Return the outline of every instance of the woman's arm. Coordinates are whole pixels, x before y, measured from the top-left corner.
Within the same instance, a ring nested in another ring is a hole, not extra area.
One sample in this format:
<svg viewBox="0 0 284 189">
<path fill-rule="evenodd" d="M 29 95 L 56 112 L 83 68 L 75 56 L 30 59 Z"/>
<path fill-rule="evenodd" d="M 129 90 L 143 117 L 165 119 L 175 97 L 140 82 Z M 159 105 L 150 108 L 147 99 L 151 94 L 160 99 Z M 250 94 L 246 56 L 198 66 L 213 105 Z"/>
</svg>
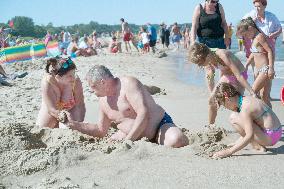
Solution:
<svg viewBox="0 0 284 189">
<path fill-rule="evenodd" d="M 58 98 L 57 100 L 56 94 L 54 88 L 55 87 L 52 83 L 51 85 L 52 79 L 50 76 L 44 76 L 44 78 L 42 82 L 42 95 L 43 101 L 46 105 L 47 107 L 48 113 L 56 119 L 58 119 L 58 115 L 60 111 L 56 108 Z"/>
<path fill-rule="evenodd" d="M 238 140 L 238 141 L 234 146 L 229 149 L 230 153 L 233 154 L 238 151 L 247 146 L 253 137 L 253 120 L 251 116 L 248 112 L 245 111 L 241 113 L 240 116 L 243 123 L 243 127 L 245 132 L 245 136 L 241 139 L 243 140 Z"/>
<path fill-rule="evenodd" d="M 273 14 L 272 15 L 270 19 L 272 20 L 270 20 L 271 22 L 271 27 L 273 27 L 273 29 L 275 32 L 270 33 L 269 38 L 275 39 L 275 38 L 279 37 L 279 36 L 282 32 L 282 27 L 280 22 L 278 18 Z"/>
<path fill-rule="evenodd" d="M 230 69 L 234 75 L 243 87 L 248 90 L 251 95 L 255 96 L 255 93 L 250 85 L 246 79 L 244 78 L 239 69 L 236 65 L 238 64 L 242 64 L 238 58 L 229 51 L 224 50 L 220 52 L 218 52 L 218 55 L 223 61 Z"/>
<path fill-rule="evenodd" d="M 196 6 L 193 14 L 192 21 L 192 26 L 190 34 L 190 40 L 192 43 L 190 44 L 193 44 L 195 42 L 196 38 L 197 31 L 198 27 L 198 24 L 200 16 L 200 5 L 199 5 L 197 6 Z"/>
<path fill-rule="evenodd" d="M 242 124 L 243 124 L 242 126 L 244 130 L 245 134 L 245 136 L 238 140 L 234 146 L 228 149 L 223 150 L 215 153 L 213 156 L 215 158 L 224 158 L 229 156 L 242 149 L 249 144 L 251 140 L 253 137 L 253 121 L 250 114 L 247 112 L 243 112 L 239 115 L 241 116 Z"/>
<path fill-rule="evenodd" d="M 273 79 L 275 74 L 274 67 L 274 56 L 271 48 L 268 43 L 263 34 L 261 34 L 257 36 L 256 39 L 259 43 L 264 49 L 267 52 L 268 56 L 268 66 L 269 64 L 268 77 L 271 79 Z"/>
<path fill-rule="evenodd" d="M 74 96 L 76 104 L 75 105 L 71 110 L 70 112 L 72 116 L 73 119 L 77 121 L 84 121 L 86 109 L 85 107 L 83 91 L 82 83 L 79 77 L 78 77 L 75 82 L 76 82 L 74 88 Z"/>
<path fill-rule="evenodd" d="M 213 92 L 215 85 L 214 79 L 215 77 L 215 71 L 214 67 L 213 67 L 209 65 L 205 67 L 205 69 L 206 75 L 205 73 L 206 78 L 204 79 L 206 79 L 209 92 Z"/>
<path fill-rule="evenodd" d="M 245 67 L 247 71 L 249 66 L 253 61 L 254 59 L 254 56 L 252 52 L 247 60 Z"/>
<path fill-rule="evenodd" d="M 282 32 L 282 27 L 281 27 L 276 31 L 274 32 L 269 35 L 269 38 L 274 39 L 278 37 L 279 37 Z"/>
<path fill-rule="evenodd" d="M 222 26 L 224 30 L 225 35 L 225 39 L 224 39 L 226 47 L 229 47 L 229 43 L 230 43 L 228 36 L 229 36 L 228 27 L 225 16 L 225 13 L 223 8 L 221 4 L 219 4 L 219 9 L 221 14 L 222 22 Z"/>
</svg>

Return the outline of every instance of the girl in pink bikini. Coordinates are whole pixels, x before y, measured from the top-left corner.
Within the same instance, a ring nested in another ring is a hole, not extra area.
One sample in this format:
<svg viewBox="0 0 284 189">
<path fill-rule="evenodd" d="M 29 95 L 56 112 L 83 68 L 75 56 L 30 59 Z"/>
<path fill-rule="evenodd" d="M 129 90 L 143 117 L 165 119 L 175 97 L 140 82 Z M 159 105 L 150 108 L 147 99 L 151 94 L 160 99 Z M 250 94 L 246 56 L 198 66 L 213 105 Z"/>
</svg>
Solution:
<svg viewBox="0 0 284 189">
<path fill-rule="evenodd" d="M 220 83 L 216 88 L 214 93 L 215 101 L 219 106 L 223 106 L 228 109 L 233 111 L 230 117 L 230 122 L 231 124 L 241 136 L 231 147 L 221 151 L 215 153 L 212 157 L 219 158 L 223 158 L 229 156 L 242 149 L 250 143 L 251 143 L 253 148 L 262 151 L 266 151 L 265 146 L 272 146 L 276 144 L 281 138 L 282 132 L 282 127 L 280 121 L 276 115 L 269 106 L 259 99 L 248 96 L 243 96 L 231 85 L 227 83 Z"/>
<path fill-rule="evenodd" d="M 59 128 L 59 116 L 62 111 L 67 111 L 70 113 L 74 120 L 80 121 L 84 121 L 85 113 L 85 106 L 82 85 L 80 78 L 76 76 L 75 71 L 76 67 L 74 63 L 71 59 L 62 59 L 50 58 L 47 62 L 46 69 L 46 73 L 43 78 L 41 86 L 42 92 L 42 102 L 37 121 L 37 125 L 42 127 Z"/>
<path fill-rule="evenodd" d="M 217 114 L 217 108 L 214 102 L 214 91 L 215 87 L 214 78 L 216 69 L 219 69 L 221 73 L 221 76 L 218 83 L 224 82 L 232 84 L 242 95 L 246 88 L 250 94 L 256 96 L 252 88 L 247 81 L 248 76 L 245 68 L 238 58 L 233 54 L 229 51 L 224 49 L 211 49 L 204 44 L 200 43 L 194 43 L 189 49 L 188 54 L 188 58 L 190 63 L 196 64 L 205 68 L 207 73 L 206 78 L 207 78 L 208 88 L 212 95 L 209 99 L 209 124 L 214 124 Z"/>
</svg>

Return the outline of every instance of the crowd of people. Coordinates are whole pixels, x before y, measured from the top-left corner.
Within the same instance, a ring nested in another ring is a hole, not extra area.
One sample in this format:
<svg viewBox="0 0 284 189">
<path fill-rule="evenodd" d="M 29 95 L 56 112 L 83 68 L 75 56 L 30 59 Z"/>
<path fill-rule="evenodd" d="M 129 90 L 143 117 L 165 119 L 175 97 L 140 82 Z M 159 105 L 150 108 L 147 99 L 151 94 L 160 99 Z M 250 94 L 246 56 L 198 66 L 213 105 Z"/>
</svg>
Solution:
<svg viewBox="0 0 284 189">
<path fill-rule="evenodd" d="M 273 146 L 280 140 L 282 133 L 281 123 L 273 111 L 269 96 L 273 79 L 275 75 L 274 67 L 275 53 L 275 43 L 282 31 L 280 23 L 275 15 L 265 10 L 267 4 L 267 0 L 253 0 L 252 5 L 256 8 L 239 22 L 236 29 L 236 34 L 245 46 L 247 61 L 246 66 L 230 51 L 233 33 L 232 24 L 227 24 L 224 9 L 218 0 L 208 0 L 196 6 L 193 13 L 191 29 L 187 26 L 182 30 L 176 22 L 170 28 L 164 23 L 160 24 L 159 33 L 151 23 L 141 26 L 139 33 L 135 36 L 125 18 L 121 18 L 121 31 L 112 32 L 108 48 L 110 53 L 118 53 L 123 51 L 121 43 L 124 43 L 125 51 L 130 52 L 133 48 L 144 53 L 155 53 L 157 49 L 156 45 L 159 40 L 163 48 L 168 48 L 171 40 L 175 50 L 180 49 L 181 40 L 183 39 L 184 48 L 188 50 L 188 61 L 206 69 L 205 75 L 210 95 L 208 105 L 208 125 L 213 126 L 217 116 L 219 107 L 223 106 L 233 112 L 230 117 L 230 122 L 240 135 L 239 140 L 229 148 L 215 153 L 214 157 L 223 158 L 231 155 L 240 150 L 250 143 L 255 149 L 264 150 L 266 146 Z M 45 73 L 42 82 L 42 103 L 38 118 L 37 124 L 43 127 L 57 128 L 62 123 L 73 129 L 95 137 L 105 137 L 112 122 L 116 123 L 118 131 L 111 136 L 111 140 L 136 140 L 146 137 L 150 140 L 159 144 L 174 147 L 182 147 L 188 145 L 188 139 L 174 123 L 172 119 L 165 109 L 158 105 L 150 94 L 137 78 L 125 76 L 121 77 L 114 77 L 109 69 L 101 65 L 94 66 L 89 71 L 86 76 L 90 88 L 99 99 L 99 118 L 97 124 L 84 122 L 85 108 L 83 90 L 81 80 L 75 73 L 76 66 L 71 58 L 51 58 L 47 61 Z M 72 57 L 97 55 L 97 50 L 103 48 L 96 32 L 82 37 L 72 35 L 66 31 L 62 31 L 60 35 L 51 35 L 48 31 L 44 41 L 46 45 L 53 40 L 59 41 L 62 54 L 67 54 Z M 251 64 L 254 72 L 254 81 L 251 86 L 248 82 L 248 68 Z M 215 85 L 215 76 L 216 70 L 220 70 L 220 78 Z M 249 96 L 244 95 L 246 90 Z M 2 74 L 6 74 L 2 68 Z"/>
<path fill-rule="evenodd" d="M 156 44 L 159 43 L 161 44 L 163 49 L 165 48 L 169 48 L 170 43 L 172 43 L 174 47 L 174 51 L 180 49 L 180 44 L 182 37 L 184 40 L 184 49 L 188 49 L 190 42 L 190 29 L 187 25 L 182 32 L 180 26 L 176 22 L 171 26 L 168 27 L 164 22 L 161 23 L 158 31 L 152 24 L 148 23 L 140 27 L 140 30 L 137 35 L 133 34 L 127 22 L 122 18 L 120 19 L 121 23 L 122 31 L 121 30 L 123 42 L 125 43 L 125 49 L 127 53 L 131 48 L 131 44 L 138 51 L 145 53 L 150 52 L 151 48 L 151 52 L 155 53 L 156 49 Z M 119 33 L 116 33 L 116 38 L 119 38 Z"/>
</svg>

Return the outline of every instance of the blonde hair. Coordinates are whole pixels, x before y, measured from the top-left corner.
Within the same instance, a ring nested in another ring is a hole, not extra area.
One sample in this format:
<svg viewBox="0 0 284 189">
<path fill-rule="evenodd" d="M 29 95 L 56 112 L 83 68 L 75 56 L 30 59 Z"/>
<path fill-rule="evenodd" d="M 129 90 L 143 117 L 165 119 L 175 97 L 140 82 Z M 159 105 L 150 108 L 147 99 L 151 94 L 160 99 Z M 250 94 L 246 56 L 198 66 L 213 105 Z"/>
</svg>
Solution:
<svg viewBox="0 0 284 189">
<path fill-rule="evenodd" d="M 249 18 L 242 19 L 238 24 L 237 27 L 237 33 L 240 33 L 248 31 L 249 27 L 252 27 L 258 30 L 259 31 L 254 21 L 251 17 L 247 17 Z"/>
<path fill-rule="evenodd" d="M 210 52 L 210 49 L 204 44 L 195 42 L 194 44 L 190 46 L 188 53 L 188 61 L 192 63 L 196 64 L 200 66 L 204 63 L 206 58 Z"/>
<path fill-rule="evenodd" d="M 225 99 L 225 98 L 230 97 L 240 96 L 241 95 L 236 89 L 234 86 L 228 83 L 223 82 L 221 83 L 217 86 L 215 90 L 214 95 L 215 100 L 220 107 L 221 102 L 224 103 Z"/>
</svg>

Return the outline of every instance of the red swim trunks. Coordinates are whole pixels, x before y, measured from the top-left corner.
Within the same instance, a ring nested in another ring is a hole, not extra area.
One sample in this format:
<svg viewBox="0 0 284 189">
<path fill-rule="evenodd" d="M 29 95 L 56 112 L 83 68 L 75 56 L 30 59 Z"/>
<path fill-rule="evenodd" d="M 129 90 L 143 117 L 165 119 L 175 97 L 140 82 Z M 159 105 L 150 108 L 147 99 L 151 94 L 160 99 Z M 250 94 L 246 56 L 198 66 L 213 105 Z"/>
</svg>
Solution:
<svg viewBox="0 0 284 189">
<path fill-rule="evenodd" d="M 130 41 L 131 39 L 131 35 L 132 37 L 131 33 L 125 33 L 123 39 L 125 41 Z"/>
<path fill-rule="evenodd" d="M 111 50 L 112 53 L 117 53 L 118 52 L 118 48 L 117 47 L 113 47 Z"/>
</svg>

